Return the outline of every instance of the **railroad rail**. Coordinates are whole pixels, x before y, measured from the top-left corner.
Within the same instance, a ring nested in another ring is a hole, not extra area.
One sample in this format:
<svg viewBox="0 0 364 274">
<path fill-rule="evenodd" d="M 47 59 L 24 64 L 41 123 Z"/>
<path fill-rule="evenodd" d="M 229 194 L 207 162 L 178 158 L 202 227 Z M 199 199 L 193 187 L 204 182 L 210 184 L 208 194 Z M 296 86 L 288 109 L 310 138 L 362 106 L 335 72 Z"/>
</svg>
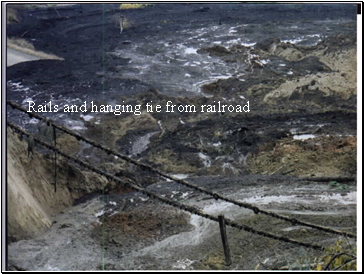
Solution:
<svg viewBox="0 0 364 274">
<path fill-rule="evenodd" d="M 160 176 L 195 190 L 212 197 L 216 200 L 219 200 L 234 204 L 240 207 L 252 210 L 256 214 L 262 214 L 285 221 L 289 222 L 293 225 L 300 225 L 312 228 L 329 233 L 356 239 L 356 235 L 352 233 L 338 230 L 303 221 L 296 218 L 286 216 L 262 209 L 249 203 L 234 200 L 215 192 L 210 191 L 192 184 L 182 179 L 179 179 L 158 170 L 147 164 L 139 162 L 114 150 L 93 141 L 66 128 L 60 125 L 54 123 L 50 120 L 33 112 L 30 112 L 16 103 L 8 100 L 7 104 L 13 108 L 26 113 L 30 117 L 35 118 L 48 124 L 51 124 L 55 128 L 74 137 L 78 140 L 81 140 L 105 152 L 110 155 L 111 154 L 137 166 L 143 170 L 147 170 Z"/>
</svg>

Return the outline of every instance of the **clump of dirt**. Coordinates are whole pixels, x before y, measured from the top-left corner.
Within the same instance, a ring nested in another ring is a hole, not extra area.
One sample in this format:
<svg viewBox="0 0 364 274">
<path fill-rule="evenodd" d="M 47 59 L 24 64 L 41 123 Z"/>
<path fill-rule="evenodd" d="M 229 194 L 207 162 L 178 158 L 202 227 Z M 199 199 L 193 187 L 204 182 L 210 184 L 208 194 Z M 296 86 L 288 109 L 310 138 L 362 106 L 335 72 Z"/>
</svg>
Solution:
<svg viewBox="0 0 364 274">
<path fill-rule="evenodd" d="M 136 115 L 128 113 L 122 113 L 119 117 L 119 115 L 110 114 L 106 115 L 100 124 L 89 125 L 88 130 L 86 133 L 87 136 L 91 136 L 94 140 L 107 142 L 109 147 L 115 148 L 116 142 L 130 131 L 154 131 L 159 129 L 157 122 L 149 113 L 144 112 L 139 115 Z M 109 134 L 102 134 L 106 131 Z"/>
<path fill-rule="evenodd" d="M 319 56 L 323 56 L 331 53 L 335 53 L 350 50 L 356 47 L 356 39 L 355 34 L 351 33 L 347 34 L 342 33 L 337 35 L 330 36 L 321 41 L 317 45 L 309 46 L 301 46 L 293 44 L 289 42 L 282 42 L 276 38 L 270 38 L 266 39 L 261 42 L 256 44 L 254 51 L 254 53 L 259 55 L 262 57 L 267 57 L 275 55 L 289 61 L 298 61 L 306 57 L 313 55 Z"/>
<path fill-rule="evenodd" d="M 257 43 L 255 47 L 256 49 L 268 52 L 272 54 L 274 53 L 276 49 L 278 44 L 281 43 L 280 39 L 276 38 L 270 38 L 266 39 L 261 42 Z"/>
<path fill-rule="evenodd" d="M 166 172 L 172 173 L 176 173 L 185 174 L 197 172 L 199 168 L 204 167 L 197 155 L 193 153 L 183 153 L 183 157 L 181 152 L 174 151 L 167 149 L 157 151 L 153 151 L 150 155 L 148 160 L 161 169 Z M 186 159 L 190 159 L 187 162 Z"/>
<path fill-rule="evenodd" d="M 216 45 L 215 46 L 206 48 L 199 49 L 197 52 L 200 53 L 209 53 L 210 56 L 224 56 L 230 54 L 230 51 L 226 48 L 222 46 Z"/>
<path fill-rule="evenodd" d="M 325 51 L 317 54 L 321 61 L 327 65 L 331 70 L 340 74 L 345 79 L 344 83 L 347 85 L 356 85 L 357 79 L 357 54 L 356 47 L 354 46 L 337 52 Z M 356 88 L 355 93 L 356 95 Z"/>
<path fill-rule="evenodd" d="M 355 35 L 351 33 L 347 34 L 343 33 L 336 35 L 325 38 L 323 41 L 319 42 L 315 48 L 316 50 L 321 49 L 325 49 L 325 53 L 341 51 L 351 49 L 356 46 L 357 40 Z"/>
<path fill-rule="evenodd" d="M 304 100 L 313 101 L 317 103 L 324 102 L 326 97 L 333 97 L 338 96 L 347 101 L 352 96 L 356 94 L 356 83 L 346 80 L 342 73 L 318 73 L 320 74 L 311 75 L 295 80 L 285 82 L 276 89 L 268 93 L 264 98 L 265 103 L 280 99 L 293 100 Z"/>
<path fill-rule="evenodd" d="M 64 134 L 58 138 L 57 139 L 57 146 L 61 148 L 63 152 L 67 154 L 75 157 L 80 150 L 81 146 L 79 142 L 76 138 L 72 136 L 67 134 Z"/>
<path fill-rule="evenodd" d="M 177 234 L 193 227 L 188 222 L 188 214 L 177 210 L 168 206 L 158 205 L 158 210 L 155 210 L 156 205 L 150 204 L 145 204 L 127 211 L 122 211 L 104 218 L 104 224 L 100 224 L 94 228 L 91 232 L 92 237 L 96 238 L 102 246 L 105 236 L 108 245 L 118 246 L 122 246 L 126 248 L 132 248 L 137 244 L 143 246 L 152 243 L 156 241 L 160 241 L 172 235 Z"/>
<path fill-rule="evenodd" d="M 356 80 L 356 38 L 351 35 L 340 35 L 330 37 L 324 40 L 317 45 L 309 48 L 299 47 L 305 57 L 302 61 L 314 57 L 325 65 L 321 69 L 311 70 L 310 74 L 303 77 L 296 78 L 286 82 L 266 95 L 264 99 L 265 102 L 281 99 L 314 101 L 319 102 L 325 102 L 329 98 L 338 97 L 336 104 L 342 99 L 346 101 L 357 94 Z M 313 74 L 312 71 L 318 71 L 319 73 Z M 297 46 L 289 46 L 292 48 L 297 48 Z"/>
<path fill-rule="evenodd" d="M 287 174 L 305 177 L 310 176 L 322 177 L 341 176 L 355 176 L 356 172 L 356 137 L 352 136 L 348 137 L 333 137 L 321 137 L 305 140 L 300 140 L 284 139 L 278 142 L 271 144 L 266 144 L 259 147 L 259 151 L 256 156 L 252 157 L 248 162 L 248 168 L 252 173 L 273 175 L 271 174 Z"/>
<path fill-rule="evenodd" d="M 205 267 L 202 267 L 207 270 L 209 269 L 212 270 L 221 270 L 226 268 L 224 254 L 223 256 L 222 252 L 215 252 L 213 253 L 208 255 L 206 259 L 202 262 Z M 199 269 L 201 269 L 200 267 Z"/>
<path fill-rule="evenodd" d="M 274 38 L 268 38 L 259 43 L 255 46 L 254 53 L 259 56 L 263 58 L 267 58 L 269 57 L 276 56 L 280 57 L 285 60 L 290 61 L 298 61 L 304 58 L 306 56 L 305 55 L 300 47 L 295 45 L 288 42 L 281 42 L 280 39 Z"/>
<path fill-rule="evenodd" d="M 282 47 L 278 47 L 275 52 L 277 56 L 281 57 L 286 60 L 291 61 L 298 61 L 303 58 L 303 53 L 299 50 L 293 47 L 289 46 L 284 46 Z"/>
<path fill-rule="evenodd" d="M 201 90 L 205 93 L 220 97 L 230 97 L 237 94 L 249 98 L 257 111 L 257 106 L 262 107 L 268 103 L 270 107 L 275 106 L 281 106 L 286 109 L 295 109 L 295 105 L 301 108 L 319 109 L 323 105 L 330 109 L 342 108 L 348 104 L 355 104 L 356 88 L 356 38 L 351 34 L 342 34 L 329 37 L 314 46 L 301 46 L 281 41 L 275 38 L 270 38 L 262 41 L 253 48 L 240 47 L 236 46 L 230 48 L 229 57 L 221 56 L 224 61 L 229 62 L 233 59 L 243 62 L 250 60 L 250 65 L 245 69 L 250 76 L 241 81 L 236 74 L 228 79 L 221 79 L 215 82 L 204 85 Z"/>
</svg>

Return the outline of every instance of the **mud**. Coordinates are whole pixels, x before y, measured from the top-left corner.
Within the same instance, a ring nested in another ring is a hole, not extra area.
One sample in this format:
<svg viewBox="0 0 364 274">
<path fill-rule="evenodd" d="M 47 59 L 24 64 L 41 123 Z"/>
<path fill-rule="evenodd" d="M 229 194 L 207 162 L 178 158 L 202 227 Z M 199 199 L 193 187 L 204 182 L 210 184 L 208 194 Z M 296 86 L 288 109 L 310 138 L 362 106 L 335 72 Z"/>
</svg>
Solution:
<svg viewBox="0 0 364 274">
<path fill-rule="evenodd" d="M 70 208 L 55 218 L 52 228 L 42 236 L 33 240 L 16 242 L 10 246 L 10 263 L 24 269 L 82 269 L 153 269 L 253 269 L 259 264 L 259 260 L 270 261 L 268 265 L 274 269 L 292 264 L 302 260 L 313 259 L 318 253 L 308 249 L 300 249 L 294 246 L 236 230 L 228 229 L 229 241 L 233 263 L 230 267 L 225 267 L 218 224 L 193 215 L 185 214 L 170 207 L 166 206 L 137 193 L 113 194 L 100 196 Z M 327 183 L 303 181 L 294 177 L 278 176 L 247 175 L 239 177 L 196 177 L 188 179 L 202 187 L 215 190 L 232 198 L 255 204 L 263 208 L 326 226 L 354 232 L 356 228 L 356 187 L 349 183 L 345 189 L 334 188 Z M 148 187 L 149 190 L 171 199 L 193 205 L 210 214 L 223 214 L 227 217 L 259 229 L 270 227 L 270 232 L 281 234 L 304 241 L 329 245 L 336 241 L 338 237 L 302 227 L 292 227 L 291 224 L 267 217 L 256 215 L 252 212 L 227 203 L 217 202 L 182 186 L 169 182 L 160 182 Z M 78 253 L 77 260 L 73 260 L 74 252 Z M 57 255 L 48 256 L 50 252 Z"/>
<path fill-rule="evenodd" d="M 102 5 L 77 5 L 58 9 L 59 15 L 53 9 L 23 10 L 20 15 L 21 23 L 8 25 L 8 32 L 11 37 L 18 37 L 28 30 L 23 38 L 30 40 L 37 49 L 63 57 L 65 61 L 45 60 L 20 63 L 7 69 L 7 97 L 26 107 L 29 99 L 38 104 L 51 100 L 56 104 L 81 104 L 85 101 L 114 105 L 123 101 L 132 105 L 149 103 L 163 105 L 171 100 L 175 105 L 230 104 L 250 104 L 251 111 L 247 113 L 188 113 L 144 112 L 138 116 L 128 112 L 120 115 L 93 113 L 43 113 L 49 118 L 94 140 L 170 174 L 231 197 L 311 222 L 356 232 L 356 184 L 326 183 L 303 181 L 298 177 L 356 176 L 356 122 L 356 6 L 350 5 L 186 4 L 160 4 L 142 9 L 120 11 L 115 4 Z M 49 231 L 35 239 L 9 245 L 10 265 L 29 270 L 144 269 L 253 269 L 262 264 L 271 269 L 311 262 L 319 253 L 228 229 L 233 265 L 225 267 L 217 224 L 180 212 L 119 186 L 110 186 L 102 196 L 99 192 L 84 197 L 62 214 L 58 215 Z M 254 227 L 305 241 L 328 245 L 334 243 L 337 237 L 301 227 L 297 227 L 222 203 L 171 182 L 166 181 L 71 138 L 60 136 L 59 142 L 65 150 L 116 175 L 131 178 L 138 184 L 166 197 L 196 206 L 213 215 L 222 213 L 235 220 Z M 36 122 L 8 108 L 8 119 L 33 132 L 37 130 Z M 130 24 L 121 34 L 115 19 L 121 13 Z"/>
</svg>

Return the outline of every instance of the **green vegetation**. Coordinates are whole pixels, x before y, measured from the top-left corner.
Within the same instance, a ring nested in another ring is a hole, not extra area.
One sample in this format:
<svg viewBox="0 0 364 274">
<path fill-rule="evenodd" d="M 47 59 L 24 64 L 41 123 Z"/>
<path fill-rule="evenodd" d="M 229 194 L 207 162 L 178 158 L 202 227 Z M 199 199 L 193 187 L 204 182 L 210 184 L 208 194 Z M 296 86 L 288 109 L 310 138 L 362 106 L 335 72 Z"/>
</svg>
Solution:
<svg viewBox="0 0 364 274">
<path fill-rule="evenodd" d="M 330 181 L 329 184 L 330 187 L 335 188 L 338 190 L 347 190 L 348 188 L 349 187 L 345 184 L 340 184 L 339 182 L 335 181 Z"/>
<path fill-rule="evenodd" d="M 289 254 L 280 254 L 279 260 L 284 266 L 276 268 L 271 269 L 264 264 L 258 256 L 260 262 L 255 268 L 255 270 L 262 270 L 260 269 L 269 270 L 313 270 L 320 271 L 327 270 L 331 271 L 336 270 L 340 271 L 341 270 L 357 270 L 357 266 L 356 257 L 357 250 L 356 246 L 344 241 L 343 239 L 340 239 L 332 246 L 327 247 L 321 254 L 315 256 L 309 251 L 305 249 L 300 249 L 298 254 L 294 257 L 298 258 L 293 261 Z"/>
<path fill-rule="evenodd" d="M 317 262 L 314 270 L 357 270 L 356 253 L 356 246 L 352 246 L 349 244 L 345 244 L 344 240 L 338 240 L 335 245 L 327 248 L 322 256 L 316 259 Z"/>
</svg>

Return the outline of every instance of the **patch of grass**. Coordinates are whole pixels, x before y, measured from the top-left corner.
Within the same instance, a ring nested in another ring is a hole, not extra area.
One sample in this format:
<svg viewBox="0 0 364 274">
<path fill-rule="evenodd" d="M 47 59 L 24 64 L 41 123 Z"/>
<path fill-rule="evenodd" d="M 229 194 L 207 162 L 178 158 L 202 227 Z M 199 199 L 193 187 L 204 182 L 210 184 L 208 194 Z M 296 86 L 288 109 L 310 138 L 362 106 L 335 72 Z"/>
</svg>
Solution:
<svg viewBox="0 0 364 274">
<path fill-rule="evenodd" d="M 121 4 L 119 8 L 122 9 L 136 9 L 145 8 L 149 6 L 153 6 L 150 4 L 132 4 L 124 3 L 126 4 Z"/>
<path fill-rule="evenodd" d="M 60 60 L 64 60 L 64 59 L 52 54 L 48 54 L 40 51 L 37 51 L 34 47 L 34 46 L 24 39 L 16 38 L 7 38 L 7 47 L 24 53 L 35 56 L 39 57 L 41 59 L 49 59 Z"/>
<path fill-rule="evenodd" d="M 356 245 L 353 245 L 350 241 L 345 241 L 341 238 L 336 241 L 334 245 L 328 247 L 320 254 L 314 254 L 310 251 L 302 248 L 297 251 L 299 252 L 295 254 L 287 253 L 281 253 L 275 258 L 279 264 L 267 267 L 258 257 L 260 263 L 255 268 L 255 270 L 259 270 L 263 268 L 265 270 L 296 270 L 305 271 L 312 270 L 321 271 L 326 270 L 330 271 L 337 270 L 348 270 L 350 271 L 357 270 L 357 260 L 356 262 L 357 250 Z"/>
<path fill-rule="evenodd" d="M 329 184 L 330 187 L 335 188 L 338 190 L 347 190 L 348 188 L 349 187 L 345 184 L 340 184 L 339 182 L 335 181 L 330 181 Z"/>
<path fill-rule="evenodd" d="M 341 239 L 336 242 L 334 246 L 331 246 L 326 249 L 324 253 L 321 257 L 315 259 L 317 263 L 314 269 L 319 271 L 324 270 L 348 270 L 350 271 L 357 270 L 356 250 L 356 246 L 348 245 Z"/>
</svg>

